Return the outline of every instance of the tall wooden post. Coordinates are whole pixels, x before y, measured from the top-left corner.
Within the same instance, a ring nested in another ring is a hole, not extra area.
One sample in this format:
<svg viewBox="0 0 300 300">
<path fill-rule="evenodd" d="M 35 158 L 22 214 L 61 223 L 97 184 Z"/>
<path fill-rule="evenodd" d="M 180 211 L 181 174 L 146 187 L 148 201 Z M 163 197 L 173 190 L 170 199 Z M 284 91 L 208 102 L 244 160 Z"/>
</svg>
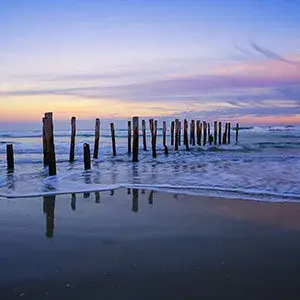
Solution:
<svg viewBox="0 0 300 300">
<path fill-rule="evenodd" d="M 175 145 L 174 150 L 177 151 L 178 151 L 178 147 L 179 141 L 178 142 L 179 136 L 179 119 L 175 119 Z"/>
<path fill-rule="evenodd" d="M 200 134 L 200 141 L 199 145 L 201 146 L 202 139 L 202 135 L 203 125 L 200 121 L 199 136 Z"/>
<path fill-rule="evenodd" d="M 239 131 L 239 123 L 236 123 L 236 145 L 238 143 Z"/>
<path fill-rule="evenodd" d="M 190 143 L 191 145 L 195 146 L 195 120 L 191 120 L 190 133 Z"/>
<path fill-rule="evenodd" d="M 146 121 L 144 120 L 142 120 L 142 126 L 143 142 L 143 150 L 146 151 L 147 151 L 147 147 L 146 136 Z"/>
<path fill-rule="evenodd" d="M 7 144 L 6 147 L 7 163 L 7 170 L 13 170 L 14 168 L 14 156 L 13 145 L 11 144 Z"/>
<path fill-rule="evenodd" d="M 174 143 L 174 124 L 175 126 L 174 121 L 172 121 L 171 124 L 171 133 L 170 131 L 171 135 L 171 144 L 173 147 Z"/>
<path fill-rule="evenodd" d="M 75 144 L 76 128 L 76 117 L 72 117 L 71 120 L 71 136 L 70 147 L 69 162 L 73 162 L 75 159 Z"/>
<path fill-rule="evenodd" d="M 217 138 L 218 123 L 217 121 L 214 121 L 214 145 L 217 145 L 217 140 L 218 136 Z"/>
<path fill-rule="evenodd" d="M 188 122 L 185 118 L 184 120 L 184 145 L 186 146 L 186 150 L 189 151 L 188 135 Z"/>
<path fill-rule="evenodd" d="M 210 135 L 211 135 L 210 124 L 208 121 L 207 126 L 207 133 L 208 139 Z"/>
<path fill-rule="evenodd" d="M 165 148 L 166 144 L 166 132 L 167 130 L 166 125 L 166 121 L 163 121 L 163 130 L 162 128 L 163 134 L 163 145 Z"/>
<path fill-rule="evenodd" d="M 203 123 L 203 144 L 205 147 L 207 140 L 207 124 L 205 120 Z"/>
<path fill-rule="evenodd" d="M 84 154 L 84 170 L 88 170 L 91 169 L 91 164 L 90 153 L 90 149 L 89 144 L 85 143 L 83 146 Z"/>
<path fill-rule="evenodd" d="M 228 144 L 232 143 L 231 142 L 231 123 L 229 122 L 227 126 L 228 126 L 227 135 L 228 140 Z"/>
<path fill-rule="evenodd" d="M 227 140 L 227 123 L 225 123 L 225 130 L 223 134 L 223 142 L 222 140 L 223 144 L 226 144 Z"/>
<path fill-rule="evenodd" d="M 155 157 L 157 156 L 156 151 L 156 146 L 155 129 L 155 123 L 153 119 L 150 119 L 149 121 L 151 136 L 151 140 L 152 152 L 152 156 Z"/>
<path fill-rule="evenodd" d="M 131 154 L 131 121 L 128 121 L 128 154 Z"/>
<path fill-rule="evenodd" d="M 133 154 L 132 158 L 133 162 L 138 162 L 138 155 L 139 137 L 139 128 L 138 130 L 139 124 L 139 118 L 137 117 L 133 117 L 132 123 L 133 125 Z"/>
<path fill-rule="evenodd" d="M 94 149 L 93 158 L 96 159 L 98 159 L 99 147 L 100 131 L 100 120 L 98 117 L 95 122 L 95 132 Z"/>
<path fill-rule="evenodd" d="M 201 145 L 200 132 L 200 120 L 197 120 L 196 123 L 196 131 L 197 141 L 197 145 Z"/>
<path fill-rule="evenodd" d="M 219 127 L 218 139 L 218 143 L 220 144 L 222 143 L 222 123 L 220 122 L 218 123 Z"/>
<path fill-rule="evenodd" d="M 116 149 L 115 138 L 115 134 L 114 123 L 110 123 L 111 135 L 112 140 L 112 144 L 113 156 L 116 156 Z"/>
<path fill-rule="evenodd" d="M 47 152 L 47 160 L 49 168 L 49 176 L 56 175 L 56 167 L 55 148 L 54 143 L 53 124 L 53 116 L 52 112 L 47 112 L 49 113 L 45 113 L 45 136 Z"/>
<path fill-rule="evenodd" d="M 181 121 L 179 121 L 179 125 L 178 138 L 178 145 L 181 146 L 181 130 L 182 128 Z"/>
<path fill-rule="evenodd" d="M 47 146 L 46 137 L 45 126 L 46 126 L 45 124 L 46 120 L 45 122 L 45 117 L 42 118 L 43 128 L 43 160 L 44 166 L 47 166 L 48 165 L 47 152 Z"/>
</svg>

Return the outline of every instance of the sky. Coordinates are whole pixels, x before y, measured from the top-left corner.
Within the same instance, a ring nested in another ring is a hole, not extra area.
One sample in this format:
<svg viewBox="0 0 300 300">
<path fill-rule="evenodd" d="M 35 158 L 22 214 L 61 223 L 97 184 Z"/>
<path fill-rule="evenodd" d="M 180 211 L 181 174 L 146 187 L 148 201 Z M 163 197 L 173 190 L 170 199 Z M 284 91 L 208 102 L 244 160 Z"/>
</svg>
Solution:
<svg viewBox="0 0 300 300">
<path fill-rule="evenodd" d="M 73 115 L 83 120 L 90 120 L 98 117 L 106 119 L 127 119 L 133 116 L 169 118 L 173 117 L 239 121 L 248 124 L 300 124 L 300 0 L 71 0 L 0 0 L 0 126 L 23 122 L 39 122 L 44 112 L 53 111 L 56 120 L 69 120 Z"/>
</svg>

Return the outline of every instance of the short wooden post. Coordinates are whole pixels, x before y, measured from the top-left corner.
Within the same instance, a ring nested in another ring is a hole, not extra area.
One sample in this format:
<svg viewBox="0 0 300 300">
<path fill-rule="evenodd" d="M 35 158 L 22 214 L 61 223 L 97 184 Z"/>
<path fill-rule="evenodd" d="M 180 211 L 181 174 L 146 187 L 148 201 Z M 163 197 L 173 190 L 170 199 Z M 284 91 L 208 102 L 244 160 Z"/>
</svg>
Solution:
<svg viewBox="0 0 300 300">
<path fill-rule="evenodd" d="M 209 137 L 209 145 L 212 145 L 213 141 L 213 139 L 214 139 L 212 134 L 210 134 Z"/>
<path fill-rule="evenodd" d="M 164 145 L 164 151 L 165 155 L 168 155 L 169 154 L 167 145 Z"/>
<path fill-rule="evenodd" d="M 93 158 L 96 159 L 98 159 L 99 147 L 100 131 L 100 120 L 98 117 L 95 122 L 95 132 L 94 149 Z"/>
<path fill-rule="evenodd" d="M 13 145 L 11 144 L 7 144 L 6 147 L 7 163 L 7 170 L 13 170 L 14 168 L 14 158 Z"/>
<path fill-rule="evenodd" d="M 218 138 L 218 143 L 221 144 L 222 142 L 222 123 L 220 122 L 218 123 L 219 127 Z"/>
<path fill-rule="evenodd" d="M 163 127 L 162 131 L 163 135 L 163 145 L 165 148 L 166 144 L 166 132 L 167 130 L 166 125 L 166 121 L 163 121 Z"/>
<path fill-rule="evenodd" d="M 111 135 L 112 140 L 112 144 L 113 156 L 116 156 L 116 149 L 115 138 L 115 134 L 114 123 L 110 123 Z"/>
<path fill-rule="evenodd" d="M 143 150 L 146 151 L 147 151 L 147 147 L 146 136 L 146 121 L 144 120 L 142 120 L 142 126 L 143 142 Z"/>
<path fill-rule="evenodd" d="M 239 123 L 236 123 L 236 145 L 238 143 L 239 135 Z"/>
<path fill-rule="evenodd" d="M 133 127 L 133 153 L 132 158 L 133 162 L 138 162 L 138 155 L 139 137 L 139 118 L 137 117 L 133 117 L 132 121 Z"/>
<path fill-rule="evenodd" d="M 174 150 L 177 151 L 178 151 L 178 147 L 179 141 L 178 142 L 179 136 L 179 119 L 175 119 L 175 143 Z"/>
<path fill-rule="evenodd" d="M 49 176 L 56 175 L 56 167 L 55 148 L 54 144 L 53 125 L 53 116 L 52 112 L 47 112 L 49 113 L 45 113 L 45 136 L 47 151 L 47 160 L 49 168 Z"/>
<path fill-rule="evenodd" d="M 195 120 L 191 120 L 190 136 L 190 143 L 191 145 L 195 146 Z"/>
<path fill-rule="evenodd" d="M 203 123 L 203 146 L 205 146 L 207 142 L 207 124 L 205 120 Z"/>
<path fill-rule="evenodd" d="M 179 121 L 179 125 L 178 138 L 178 145 L 181 146 L 181 130 L 182 128 L 181 121 Z"/>
<path fill-rule="evenodd" d="M 201 145 L 200 132 L 200 120 L 197 120 L 196 123 L 196 131 L 197 141 L 197 145 Z"/>
<path fill-rule="evenodd" d="M 42 118 L 43 128 L 43 160 L 44 166 L 47 166 L 48 165 L 47 156 L 47 147 L 46 140 L 45 125 L 45 117 Z"/>
<path fill-rule="evenodd" d="M 188 122 L 185 118 L 184 120 L 184 145 L 186 146 L 186 150 L 189 151 L 188 135 Z"/>
<path fill-rule="evenodd" d="M 170 131 L 171 135 L 171 144 L 173 147 L 174 143 L 174 126 L 175 124 L 173 120 L 171 123 L 171 133 Z"/>
<path fill-rule="evenodd" d="M 227 126 L 228 127 L 227 132 L 228 144 L 232 143 L 231 142 L 231 123 L 229 122 Z"/>
<path fill-rule="evenodd" d="M 131 154 L 131 121 L 128 121 L 128 154 Z"/>
<path fill-rule="evenodd" d="M 76 117 L 72 117 L 71 120 L 71 136 L 70 147 L 69 162 L 73 162 L 75 159 L 75 144 L 76 128 Z"/>
<path fill-rule="evenodd" d="M 84 153 L 84 170 L 87 170 L 91 169 L 91 164 L 90 153 L 90 149 L 89 145 L 90 144 L 84 143 L 83 147 Z"/>
<path fill-rule="evenodd" d="M 217 137 L 218 123 L 217 121 L 214 121 L 214 145 L 217 145 Z"/>
</svg>

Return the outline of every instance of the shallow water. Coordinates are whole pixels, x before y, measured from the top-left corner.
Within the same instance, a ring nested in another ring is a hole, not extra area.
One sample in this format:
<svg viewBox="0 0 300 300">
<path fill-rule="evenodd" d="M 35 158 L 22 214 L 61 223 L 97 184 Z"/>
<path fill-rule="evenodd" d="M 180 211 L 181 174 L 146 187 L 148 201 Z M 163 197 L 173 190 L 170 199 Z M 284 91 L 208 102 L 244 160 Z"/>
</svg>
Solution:
<svg viewBox="0 0 300 300">
<path fill-rule="evenodd" d="M 76 140 L 76 161 L 70 165 L 68 159 L 70 134 L 69 130 L 56 130 L 55 135 L 55 144 L 57 156 L 57 176 L 49 177 L 42 163 L 42 149 L 41 134 L 40 130 L 13 132 L 0 132 L 0 196 L 12 197 L 74 192 L 104 190 L 121 187 L 142 187 L 179 193 L 205 195 L 271 201 L 300 201 L 300 127 L 290 126 L 280 126 L 276 127 L 251 127 L 240 131 L 239 143 L 235 145 L 235 131 L 231 131 L 231 145 L 202 146 L 191 147 L 191 152 L 186 152 L 182 144 L 178 152 L 173 151 L 169 144 L 170 140 L 168 135 L 169 156 L 165 156 L 162 150 L 162 138 L 160 128 L 158 132 L 157 148 L 158 154 L 157 158 L 152 158 L 151 151 L 140 150 L 138 163 L 131 163 L 131 157 L 127 155 L 127 129 L 116 129 L 117 157 L 112 157 L 111 142 L 108 130 L 102 129 L 101 134 L 99 159 L 92 161 L 92 169 L 86 173 L 83 169 L 82 152 L 84 142 L 89 142 L 93 151 L 93 130 L 78 130 Z M 13 143 L 15 152 L 15 173 L 6 173 L 5 148 L 6 143 Z M 148 131 L 148 148 L 150 145 L 150 135 Z M 143 141 L 140 137 L 140 149 Z"/>
</svg>

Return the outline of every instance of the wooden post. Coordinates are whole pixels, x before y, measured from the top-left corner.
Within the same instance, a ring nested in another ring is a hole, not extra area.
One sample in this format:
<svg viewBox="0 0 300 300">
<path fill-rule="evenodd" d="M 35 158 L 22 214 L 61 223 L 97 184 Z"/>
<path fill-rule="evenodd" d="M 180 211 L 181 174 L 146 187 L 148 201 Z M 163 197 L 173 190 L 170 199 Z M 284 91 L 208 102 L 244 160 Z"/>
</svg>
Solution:
<svg viewBox="0 0 300 300">
<path fill-rule="evenodd" d="M 100 120 L 98 117 L 95 122 L 95 132 L 94 149 L 93 158 L 96 159 L 98 159 L 99 147 L 100 131 Z"/>
<path fill-rule="evenodd" d="M 201 145 L 200 132 L 200 122 L 198 119 L 196 122 L 196 131 L 197 141 L 197 145 Z"/>
<path fill-rule="evenodd" d="M 222 140 L 221 141 L 222 137 L 222 123 L 220 122 L 218 123 L 219 127 L 219 142 L 218 140 L 219 144 L 221 144 Z"/>
<path fill-rule="evenodd" d="M 232 143 L 231 142 L 231 123 L 229 122 L 227 126 L 228 127 L 227 132 L 228 144 Z"/>
<path fill-rule="evenodd" d="M 131 121 L 128 121 L 128 154 L 131 154 Z"/>
<path fill-rule="evenodd" d="M 14 168 L 14 158 L 13 145 L 11 144 L 7 144 L 6 146 L 7 162 L 7 170 L 13 170 Z"/>
<path fill-rule="evenodd" d="M 91 169 L 91 164 L 90 153 L 90 149 L 89 144 L 85 143 L 83 146 L 84 154 L 84 170 L 88 170 Z"/>
<path fill-rule="evenodd" d="M 223 144 L 226 144 L 227 140 L 227 123 L 225 123 L 225 130 L 223 136 L 223 142 L 222 140 Z"/>
<path fill-rule="evenodd" d="M 147 147 L 146 136 L 146 121 L 144 120 L 142 120 L 142 126 L 143 142 L 143 150 L 146 151 L 147 151 Z"/>
<path fill-rule="evenodd" d="M 199 128 L 200 141 L 199 145 L 201 146 L 202 137 L 202 133 L 203 125 L 200 121 L 200 130 Z"/>
<path fill-rule="evenodd" d="M 174 150 L 177 151 L 178 151 L 178 147 L 179 141 L 178 142 L 179 136 L 179 119 L 175 119 L 175 145 Z"/>
<path fill-rule="evenodd" d="M 138 162 L 138 155 L 139 137 L 139 128 L 138 130 L 139 124 L 139 118 L 137 117 L 133 117 L 132 121 L 133 127 L 133 154 L 132 158 L 133 162 Z M 129 125 L 129 122 L 128 123 Z"/>
<path fill-rule="evenodd" d="M 162 131 L 163 135 L 163 145 L 165 148 L 166 144 L 166 132 L 167 130 L 166 125 L 166 121 L 163 121 L 163 127 Z"/>
<path fill-rule="evenodd" d="M 210 124 L 208 121 L 207 126 L 207 132 L 208 140 L 210 135 L 211 135 Z"/>
<path fill-rule="evenodd" d="M 73 162 L 75 159 L 75 144 L 76 128 L 76 117 L 72 117 L 71 120 L 71 136 L 70 147 L 69 162 Z"/>
<path fill-rule="evenodd" d="M 236 123 L 236 145 L 238 143 L 239 131 L 239 123 Z"/>
<path fill-rule="evenodd" d="M 49 113 L 45 113 L 45 136 L 47 152 L 47 160 L 49 168 L 49 176 L 56 175 L 56 167 L 55 148 L 54 144 L 53 125 L 53 116 L 52 112 L 47 112 Z"/>
<path fill-rule="evenodd" d="M 46 140 L 45 125 L 45 117 L 42 118 L 43 128 L 43 160 L 44 166 L 47 166 L 48 165 L 47 156 L 47 147 Z"/>
<path fill-rule="evenodd" d="M 203 146 L 205 146 L 207 141 L 207 124 L 205 120 L 203 123 Z"/>
<path fill-rule="evenodd" d="M 156 149 L 157 135 L 157 131 L 158 127 L 157 125 L 158 121 L 156 119 L 154 122 L 153 132 L 154 130 L 154 146 L 155 154 L 154 158 L 155 157 L 157 156 Z"/>
<path fill-rule="evenodd" d="M 214 139 L 212 134 L 210 134 L 209 137 L 209 145 L 212 145 L 213 139 Z"/>
<path fill-rule="evenodd" d="M 190 143 L 191 145 L 195 146 L 195 120 L 191 120 L 190 136 Z"/>
<path fill-rule="evenodd" d="M 174 121 L 172 121 L 171 124 L 171 144 L 173 147 L 174 143 L 174 124 L 175 126 Z"/>
<path fill-rule="evenodd" d="M 217 145 L 217 133 L 218 127 L 217 129 L 218 125 L 218 122 L 216 121 L 214 121 L 214 145 Z"/>
<path fill-rule="evenodd" d="M 151 119 L 149 120 L 151 135 L 151 140 L 152 152 L 152 156 L 155 157 L 157 156 L 156 151 L 156 146 L 155 129 L 155 124 L 153 119 Z"/>
<path fill-rule="evenodd" d="M 184 145 L 186 146 L 186 150 L 189 151 L 188 135 L 188 122 L 185 118 L 184 120 Z"/>
<path fill-rule="evenodd" d="M 112 144 L 113 156 L 116 156 L 116 149 L 115 138 L 115 134 L 114 123 L 110 123 L 111 135 L 112 140 Z"/>
<path fill-rule="evenodd" d="M 179 125 L 178 138 L 178 145 L 181 146 L 181 132 L 182 126 L 181 125 L 181 121 L 179 121 Z"/>
</svg>

